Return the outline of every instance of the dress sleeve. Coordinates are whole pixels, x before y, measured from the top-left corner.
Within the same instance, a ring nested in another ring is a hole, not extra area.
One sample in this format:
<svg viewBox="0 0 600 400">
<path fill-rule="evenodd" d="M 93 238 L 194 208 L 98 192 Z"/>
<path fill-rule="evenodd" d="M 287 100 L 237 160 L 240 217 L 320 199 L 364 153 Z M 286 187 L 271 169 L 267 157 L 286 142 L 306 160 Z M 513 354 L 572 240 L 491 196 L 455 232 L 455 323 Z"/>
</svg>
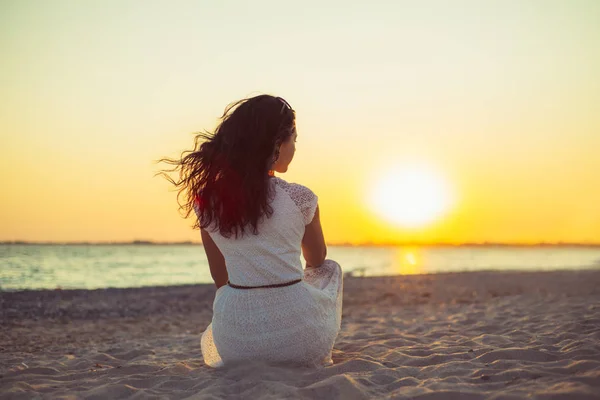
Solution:
<svg viewBox="0 0 600 400">
<path fill-rule="evenodd" d="M 312 220 L 314 216 L 316 209 L 318 201 L 318 197 L 308 188 L 304 186 L 296 184 L 292 184 L 291 191 L 290 195 L 300 210 L 302 214 L 304 219 L 305 225 L 308 225 Z"/>
</svg>

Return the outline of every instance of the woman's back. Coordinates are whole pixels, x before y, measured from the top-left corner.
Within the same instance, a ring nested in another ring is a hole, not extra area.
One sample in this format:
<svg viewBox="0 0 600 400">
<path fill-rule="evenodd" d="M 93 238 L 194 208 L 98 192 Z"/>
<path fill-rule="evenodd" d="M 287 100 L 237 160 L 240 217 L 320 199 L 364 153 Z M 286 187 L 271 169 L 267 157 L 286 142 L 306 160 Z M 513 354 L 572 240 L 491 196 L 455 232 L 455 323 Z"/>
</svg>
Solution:
<svg viewBox="0 0 600 400">
<path fill-rule="evenodd" d="M 234 284 L 245 286 L 258 286 L 278 284 L 292 281 L 303 277 L 303 269 L 301 261 L 301 243 L 305 230 L 305 226 L 312 221 L 317 204 L 317 196 L 309 189 L 301 185 L 288 183 L 280 178 L 272 177 L 270 181 L 274 195 L 270 204 L 274 213 L 268 218 L 264 217 L 260 222 L 257 235 L 247 233 L 237 238 L 233 237 L 227 238 L 221 235 L 217 229 L 207 230 L 224 257 L 230 282 Z"/>
<path fill-rule="evenodd" d="M 247 234 L 239 238 L 222 236 L 216 228 L 209 233 L 224 257 L 231 284 L 221 287 L 217 292 L 213 306 L 213 322 L 202 336 L 202 351 L 206 364 L 216 367 L 232 362 L 251 360 L 292 363 L 313 366 L 331 364 L 331 351 L 341 323 L 342 275 L 339 265 L 329 259 L 317 268 L 303 269 L 301 261 L 301 243 L 307 224 L 311 222 L 317 206 L 317 196 L 305 186 L 288 183 L 278 178 L 272 178 L 274 196 L 271 205 L 274 211 L 270 218 L 264 218 L 259 225 L 257 235 Z M 284 284 L 301 279 L 299 283 L 282 287 L 268 288 L 240 289 L 236 286 L 251 287 Z"/>
</svg>

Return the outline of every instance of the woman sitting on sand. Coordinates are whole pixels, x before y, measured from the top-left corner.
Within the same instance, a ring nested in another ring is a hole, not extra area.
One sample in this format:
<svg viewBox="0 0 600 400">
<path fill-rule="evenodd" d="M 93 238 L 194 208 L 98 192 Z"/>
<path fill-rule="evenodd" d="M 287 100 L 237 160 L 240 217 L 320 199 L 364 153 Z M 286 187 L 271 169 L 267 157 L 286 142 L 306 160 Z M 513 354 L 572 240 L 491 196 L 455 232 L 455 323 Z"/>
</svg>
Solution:
<svg viewBox="0 0 600 400">
<path fill-rule="evenodd" d="M 226 109 L 214 134 L 198 134 L 194 151 L 184 153 L 180 160 L 168 160 L 180 174 L 179 180 L 173 182 L 187 201 L 182 206 L 188 216 L 193 210 L 198 218 L 194 227 L 199 227 L 213 279 L 217 287 L 213 308 L 212 322 L 202 335 L 201 348 L 206 365 L 215 367 L 246 360 L 309 365 L 331 365 L 332 347 L 341 326 L 342 275 L 340 266 L 334 261 L 326 259 L 326 247 L 321 226 L 316 195 L 309 189 L 274 176 L 274 172 L 285 173 L 294 157 L 296 137 L 295 112 L 284 99 L 266 94 L 232 103 Z M 306 261 L 306 269 L 302 268 L 301 251 Z"/>
</svg>

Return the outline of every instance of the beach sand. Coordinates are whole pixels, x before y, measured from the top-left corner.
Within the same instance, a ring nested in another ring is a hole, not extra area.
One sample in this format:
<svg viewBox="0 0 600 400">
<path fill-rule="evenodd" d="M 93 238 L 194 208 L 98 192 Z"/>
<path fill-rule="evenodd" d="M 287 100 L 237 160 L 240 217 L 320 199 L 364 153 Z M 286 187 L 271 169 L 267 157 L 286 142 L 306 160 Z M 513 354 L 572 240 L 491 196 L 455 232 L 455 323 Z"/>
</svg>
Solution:
<svg viewBox="0 0 600 400">
<path fill-rule="evenodd" d="M 334 366 L 316 370 L 249 364 L 214 370 L 204 365 L 199 346 L 200 334 L 210 321 L 214 288 L 210 285 L 128 289 L 0 292 L 0 398 L 187 398 L 212 399 L 236 398 L 263 399 L 300 398 L 346 399 L 380 398 L 451 399 L 600 399 L 600 271 L 561 272 L 486 272 L 345 279 L 344 306 L 342 329 L 334 348 Z"/>
</svg>

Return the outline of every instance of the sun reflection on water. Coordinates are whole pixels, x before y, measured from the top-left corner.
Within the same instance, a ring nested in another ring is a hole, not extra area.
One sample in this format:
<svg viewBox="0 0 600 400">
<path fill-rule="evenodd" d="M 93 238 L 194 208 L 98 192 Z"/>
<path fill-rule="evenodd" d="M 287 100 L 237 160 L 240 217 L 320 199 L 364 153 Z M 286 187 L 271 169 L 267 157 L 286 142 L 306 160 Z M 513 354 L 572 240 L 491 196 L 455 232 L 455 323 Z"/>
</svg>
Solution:
<svg viewBox="0 0 600 400">
<path fill-rule="evenodd" d="M 400 248 L 398 250 L 396 259 L 397 267 L 396 269 L 398 274 L 405 275 L 410 275 L 423 273 L 422 258 L 418 248 Z"/>
</svg>

